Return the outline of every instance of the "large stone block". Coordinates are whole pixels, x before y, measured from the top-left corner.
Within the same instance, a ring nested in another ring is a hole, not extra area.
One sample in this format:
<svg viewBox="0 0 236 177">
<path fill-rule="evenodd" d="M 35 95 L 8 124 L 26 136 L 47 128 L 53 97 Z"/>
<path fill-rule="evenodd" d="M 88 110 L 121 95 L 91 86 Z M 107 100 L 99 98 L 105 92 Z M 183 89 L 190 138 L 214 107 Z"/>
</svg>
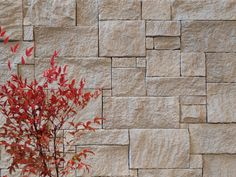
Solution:
<svg viewBox="0 0 236 177">
<path fill-rule="evenodd" d="M 236 26 L 236 22 L 234 21 L 193 21 L 191 22 L 182 22 L 182 27 L 181 48 L 184 52 L 188 51 L 189 52 L 235 52 L 236 50 L 236 39 L 231 36 L 236 36 L 236 32 L 235 30 Z"/>
<path fill-rule="evenodd" d="M 190 123 L 190 122 L 194 123 L 199 122 L 206 122 L 206 105 L 181 105 L 181 121 L 184 122 Z"/>
<path fill-rule="evenodd" d="M 104 100 L 104 108 L 103 112 L 105 118 L 107 118 L 104 122 L 104 127 L 109 129 L 110 128 L 114 129 L 115 128 L 120 128 L 124 129 L 129 128 L 179 128 L 179 108 L 178 99 L 173 97 L 165 97 L 167 98 L 161 97 L 109 97 L 111 98 L 106 97 Z"/>
<path fill-rule="evenodd" d="M 99 24 L 99 52 L 100 56 L 144 56 L 145 54 L 145 25 L 144 21 L 101 21 Z"/>
<path fill-rule="evenodd" d="M 208 122 L 214 122 L 212 123 L 221 122 L 236 122 L 236 116 L 235 118 L 236 112 L 236 84 L 234 83 L 229 84 L 229 83 L 211 83 L 207 84 L 207 93 L 208 113 Z"/>
<path fill-rule="evenodd" d="M 60 56 L 67 56 L 71 57 L 74 56 L 78 57 L 83 56 L 98 56 L 98 31 L 97 27 L 93 26 L 94 27 L 84 26 L 75 26 L 77 27 L 72 27 L 68 28 L 64 27 L 36 27 L 35 30 L 35 36 L 36 50 L 35 52 L 36 56 L 44 57 L 48 57 L 52 56 L 54 50 L 60 50 Z"/>
<path fill-rule="evenodd" d="M 207 81 L 210 82 L 236 82 L 236 54 L 234 53 L 208 53 L 206 54 L 207 72 Z"/>
<path fill-rule="evenodd" d="M 180 22 L 174 21 L 147 21 L 146 24 L 146 35 L 149 36 L 180 36 Z"/>
<path fill-rule="evenodd" d="M 170 96 L 189 95 L 205 95 L 206 93 L 205 82 L 205 78 L 199 77 L 178 77 L 174 78 L 154 77 L 148 77 L 147 80 L 147 95 L 152 96 Z"/>
<path fill-rule="evenodd" d="M 154 40 L 154 48 L 157 49 L 172 49 L 172 50 L 176 49 L 180 49 L 180 37 L 165 37 L 161 36 L 163 37 L 155 37 Z"/>
<path fill-rule="evenodd" d="M 189 126 L 190 138 L 191 149 L 191 153 L 201 154 L 205 154 L 214 153 L 212 154 L 221 153 L 236 153 L 236 125 L 231 124 L 190 124 Z"/>
<path fill-rule="evenodd" d="M 189 168 L 189 150 L 190 146 L 189 141 L 189 135 L 187 129 L 161 129 L 149 130 L 138 129 L 134 130 L 130 130 L 130 167 L 133 168 Z"/>
<path fill-rule="evenodd" d="M 142 177 L 202 177 L 202 170 L 200 169 L 149 169 L 151 170 L 145 169 L 140 169 L 139 171 L 139 175 Z"/>
</svg>

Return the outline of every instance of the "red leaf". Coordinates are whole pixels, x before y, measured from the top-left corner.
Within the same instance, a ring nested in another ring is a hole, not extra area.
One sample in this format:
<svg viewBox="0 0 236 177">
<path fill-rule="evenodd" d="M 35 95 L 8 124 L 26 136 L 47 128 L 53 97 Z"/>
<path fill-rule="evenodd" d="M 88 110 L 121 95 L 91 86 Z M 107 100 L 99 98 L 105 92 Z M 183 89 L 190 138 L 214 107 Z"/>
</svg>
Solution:
<svg viewBox="0 0 236 177">
<path fill-rule="evenodd" d="M 3 37 L 5 35 L 6 31 L 2 31 L 0 34 L 0 37 Z"/>
<path fill-rule="evenodd" d="M 30 47 L 32 48 L 27 48 L 26 51 L 26 56 L 29 57 L 31 56 L 33 51 L 34 47 Z"/>
<path fill-rule="evenodd" d="M 9 37 L 11 36 L 7 36 L 4 40 L 4 44 L 7 44 L 9 41 Z"/>
<path fill-rule="evenodd" d="M 22 64 L 25 65 L 25 60 L 23 56 L 22 55 L 21 60 Z"/>
<path fill-rule="evenodd" d="M 10 71 L 11 69 L 11 63 L 9 59 L 8 61 L 8 67 Z"/>
</svg>

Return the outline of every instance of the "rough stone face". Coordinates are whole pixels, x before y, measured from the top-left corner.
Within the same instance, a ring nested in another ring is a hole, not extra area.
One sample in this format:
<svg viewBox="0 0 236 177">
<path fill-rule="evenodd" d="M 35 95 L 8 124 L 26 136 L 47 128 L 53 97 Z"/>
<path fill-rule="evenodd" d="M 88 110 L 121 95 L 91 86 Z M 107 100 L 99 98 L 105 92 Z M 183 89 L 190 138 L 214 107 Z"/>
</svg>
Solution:
<svg viewBox="0 0 236 177">
<path fill-rule="evenodd" d="M 235 39 L 231 36 L 236 36 L 236 32 L 235 30 L 236 26 L 236 22 L 234 21 L 194 21 L 190 22 L 182 22 L 182 26 L 181 49 L 185 52 L 235 52 L 236 50 L 236 44 Z"/>
<path fill-rule="evenodd" d="M 180 23 L 176 21 L 147 21 L 146 24 L 146 35 L 149 36 L 179 36 L 180 34 Z"/>
<path fill-rule="evenodd" d="M 185 0 L 174 0 L 172 11 L 173 13 L 173 18 L 177 20 L 236 20 L 236 16 L 234 15 L 236 12 L 236 2 L 233 0 L 214 0 L 210 1 L 200 0 L 193 0 L 189 1 Z"/>
<path fill-rule="evenodd" d="M 187 123 L 193 122 L 191 123 L 198 122 L 206 122 L 206 106 L 204 105 L 182 105 L 181 108 L 181 121 L 184 122 L 189 122 Z"/>
<path fill-rule="evenodd" d="M 141 67 L 145 68 L 146 66 L 146 58 L 137 58 L 137 67 Z"/>
<path fill-rule="evenodd" d="M 190 168 L 197 169 L 203 168 L 203 162 L 202 155 L 190 155 Z"/>
<path fill-rule="evenodd" d="M 178 37 L 155 37 L 154 40 L 154 48 L 157 49 L 180 49 L 180 38 Z"/>
<path fill-rule="evenodd" d="M 30 83 L 34 80 L 35 76 L 34 69 L 35 68 L 34 65 L 30 65 L 26 64 L 28 65 L 18 65 L 18 72 L 20 76 L 24 79 L 28 78 L 27 79 L 28 83 Z"/>
<path fill-rule="evenodd" d="M 115 68 L 113 69 L 112 70 L 112 95 L 115 96 L 145 96 L 146 94 L 145 74 L 145 69 L 141 68 Z"/>
<path fill-rule="evenodd" d="M 33 26 L 24 26 L 24 41 L 33 41 L 34 40 L 33 33 Z"/>
<path fill-rule="evenodd" d="M 203 154 L 208 153 L 206 154 L 213 153 L 235 153 L 236 151 L 236 126 L 233 124 L 221 124 L 223 125 L 217 124 L 190 124 L 189 127 L 190 135 L 191 153 L 196 153 L 196 154 L 200 153 Z"/>
<path fill-rule="evenodd" d="M 58 26 L 56 27 L 63 26 L 75 26 L 76 6 L 76 0 L 66 0 L 68 1 L 60 0 L 53 1 L 41 0 L 32 1 L 30 0 L 23 0 L 24 14 L 24 25 L 48 26 Z"/>
<path fill-rule="evenodd" d="M 196 104 L 200 105 L 204 104 L 202 105 L 206 104 L 206 96 L 181 96 L 180 99 L 180 103 L 183 104 L 187 105 Z"/>
<path fill-rule="evenodd" d="M 99 52 L 100 56 L 144 56 L 145 54 L 145 25 L 144 21 L 101 21 L 99 24 L 100 28 L 99 29 Z M 126 37 L 129 36 L 128 38 Z"/>
<path fill-rule="evenodd" d="M 140 169 L 139 171 L 139 175 L 143 177 L 202 177 L 202 170 L 200 169 L 149 169 L 151 170 L 147 169 L 146 170 Z"/>
<path fill-rule="evenodd" d="M 102 20 L 112 20 L 116 19 L 117 20 L 121 19 L 125 20 L 132 19 L 141 19 L 141 1 L 133 0 L 99 0 L 99 18 Z"/>
<path fill-rule="evenodd" d="M 207 61 L 207 81 L 210 82 L 236 82 L 236 54 L 234 53 L 209 53 L 206 55 Z"/>
<path fill-rule="evenodd" d="M 96 0 L 77 0 L 77 25 L 80 26 L 88 26 L 97 25 L 98 23 L 98 1 Z"/>
<path fill-rule="evenodd" d="M 154 41 L 152 37 L 147 37 L 146 40 L 146 49 L 153 49 L 154 47 Z"/>
<path fill-rule="evenodd" d="M 12 64 L 12 69 L 13 70 L 9 71 L 7 64 L 0 64 L 0 85 L 5 84 L 7 80 L 9 80 L 11 76 L 11 74 L 15 74 L 17 71 L 17 66 L 16 64 Z"/>
<path fill-rule="evenodd" d="M 129 57 L 131 58 L 124 57 L 126 58 L 112 58 L 112 67 L 117 68 L 131 68 L 136 66 L 136 58 L 134 57 Z"/>
<path fill-rule="evenodd" d="M 153 50 L 148 50 L 147 53 L 147 76 L 155 76 L 176 77 L 180 76 L 180 51 L 176 50 L 159 50 L 161 51 Z"/>
<path fill-rule="evenodd" d="M 206 70 L 205 65 L 205 54 L 203 53 L 181 53 L 181 72 L 182 76 L 204 76 L 206 75 L 205 70 Z"/>
<path fill-rule="evenodd" d="M 51 54 L 52 56 L 54 50 L 59 50 L 60 48 L 60 56 L 78 56 L 76 57 L 85 56 L 97 56 L 98 54 L 98 32 L 97 27 L 79 26 L 75 27 L 71 27 L 69 28 L 63 27 L 36 27 L 35 29 L 36 55 L 36 56 L 45 57 L 51 57 Z"/>
<path fill-rule="evenodd" d="M 146 19 L 161 20 L 170 20 L 171 18 L 171 5 L 169 0 L 144 0 L 146 1 L 142 1 L 142 19 Z"/>
<path fill-rule="evenodd" d="M 234 83 L 230 84 L 218 83 L 220 84 L 214 83 L 210 83 L 207 85 L 207 89 L 208 97 L 207 95 L 208 111 L 208 122 L 236 122 L 236 116 L 235 118 L 236 110 L 236 84 Z"/>
<path fill-rule="evenodd" d="M 133 168 L 187 168 L 189 165 L 189 147 L 190 149 L 189 140 L 189 135 L 187 129 L 159 129 L 151 130 L 137 129 L 135 130 L 130 130 L 130 167 Z"/>
<path fill-rule="evenodd" d="M 88 148 L 96 154 L 95 156 L 89 156 L 84 162 L 91 165 L 94 168 L 91 168 L 89 175 L 96 176 L 122 176 L 129 175 L 128 158 L 128 146 L 92 146 L 88 147 L 79 147 L 77 148 L 77 152 L 79 152 L 85 148 Z M 81 171 L 77 173 L 77 175 L 81 176 L 83 172 L 81 169 Z M 84 174 L 88 173 L 85 170 Z"/>
<path fill-rule="evenodd" d="M 234 177 L 236 173 L 236 167 L 235 169 L 236 160 L 236 156 L 234 155 L 204 155 L 204 164 L 203 177 L 221 177 L 225 176 L 230 177 Z"/>
<path fill-rule="evenodd" d="M 174 78 L 154 77 L 151 77 L 147 78 L 147 95 L 152 96 L 170 96 L 189 95 L 204 95 L 206 94 L 205 87 L 205 78 L 199 77 L 178 77 Z"/>
<path fill-rule="evenodd" d="M 179 112 L 178 99 L 173 97 L 166 97 L 168 98 L 160 97 L 109 97 L 111 98 L 106 97 L 103 102 L 104 106 L 103 112 L 105 117 L 110 117 L 104 121 L 104 127 L 109 129 L 112 128 L 142 128 L 179 128 Z"/>
</svg>

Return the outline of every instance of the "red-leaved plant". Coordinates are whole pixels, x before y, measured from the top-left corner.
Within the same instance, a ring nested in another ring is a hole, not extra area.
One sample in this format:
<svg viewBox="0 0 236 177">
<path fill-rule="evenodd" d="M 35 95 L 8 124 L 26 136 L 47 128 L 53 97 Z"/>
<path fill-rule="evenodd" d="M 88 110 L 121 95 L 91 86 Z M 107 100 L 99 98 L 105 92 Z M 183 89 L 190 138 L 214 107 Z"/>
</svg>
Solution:
<svg viewBox="0 0 236 177">
<path fill-rule="evenodd" d="M 66 161 L 64 154 L 60 152 L 59 147 L 64 144 L 62 139 L 58 138 L 58 134 L 65 124 L 68 124 L 74 128 L 70 133 L 74 135 L 85 130 L 94 131 L 93 125 L 97 124 L 101 124 L 102 118 L 98 117 L 93 118 L 91 121 L 83 122 L 78 121 L 79 117 L 75 117 L 92 99 L 96 99 L 100 93 L 99 88 L 92 93 L 84 91 L 85 81 L 81 80 L 78 87 L 75 80 L 69 81 L 67 78 L 67 66 L 57 66 L 55 63 L 55 58 L 58 57 L 58 52 L 55 50 L 50 62 L 50 68 L 46 69 L 42 75 L 40 82 L 35 79 L 31 82 L 16 74 L 12 74 L 10 79 L 3 85 L 0 86 L 0 110 L 2 115 L 1 120 L 5 119 L 5 123 L 0 129 L 0 145 L 5 147 L 6 151 L 11 157 L 11 164 L 8 168 L 11 174 L 16 169 L 21 169 L 21 174 L 25 177 L 33 174 L 37 176 L 48 177 L 54 176 L 59 177 L 67 176 L 73 170 L 80 169 L 85 169 L 89 170 L 90 166 L 82 161 L 89 155 L 94 153 L 88 149 L 85 149 L 81 152 L 74 154 L 71 159 Z M 21 56 L 21 63 L 25 65 L 25 58 L 29 57 L 33 54 L 34 46 L 25 50 L 25 56 Z M 9 36 L 5 37 L 6 32 L 0 26 L 0 37 L 2 37 L 4 44 L 8 46 Z M 19 44 L 10 47 L 11 52 L 15 54 L 19 48 Z M 11 70 L 11 63 L 9 59 L 8 64 L 9 69 Z M 76 119 L 69 119 L 74 116 Z"/>
</svg>

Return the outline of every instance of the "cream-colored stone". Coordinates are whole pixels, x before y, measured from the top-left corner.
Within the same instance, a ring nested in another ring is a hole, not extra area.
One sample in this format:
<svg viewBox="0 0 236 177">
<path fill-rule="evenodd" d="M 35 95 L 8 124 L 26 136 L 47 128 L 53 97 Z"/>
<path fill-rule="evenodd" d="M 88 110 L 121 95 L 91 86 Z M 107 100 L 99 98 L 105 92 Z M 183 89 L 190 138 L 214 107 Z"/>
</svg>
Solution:
<svg viewBox="0 0 236 177">
<path fill-rule="evenodd" d="M 33 31 L 33 26 L 24 26 L 23 30 L 24 28 L 24 41 L 33 41 L 34 40 Z"/>
<path fill-rule="evenodd" d="M 104 127 L 108 129 L 120 128 L 124 129 L 133 128 L 179 128 L 179 108 L 178 99 L 174 97 L 109 97 L 111 98 L 105 97 L 103 103 L 103 111 L 104 117 L 108 118 L 104 122 Z"/>
<path fill-rule="evenodd" d="M 145 25 L 144 21 L 138 21 L 140 20 L 136 21 L 101 21 L 99 24 L 100 28 L 99 29 L 99 52 L 100 56 L 145 56 Z"/>
<path fill-rule="evenodd" d="M 163 20 L 170 20 L 171 18 L 171 2 L 168 0 L 146 0 L 142 1 L 142 19 Z"/>
<path fill-rule="evenodd" d="M 134 57 L 129 57 L 131 58 L 125 57 L 123 58 L 112 58 L 112 67 L 117 68 L 131 68 L 136 66 L 136 58 Z"/>
<path fill-rule="evenodd" d="M 76 0 L 57 0 L 53 1 L 41 0 L 33 0 L 35 1 L 29 0 L 23 0 L 24 14 L 24 25 L 46 26 L 58 26 L 56 27 L 63 26 L 74 26 L 75 24 L 76 8 Z"/>
<path fill-rule="evenodd" d="M 236 20 L 236 15 L 235 17 L 236 11 L 236 2 L 233 0 L 213 0 L 209 1 L 203 0 L 174 0 L 173 6 L 172 9 L 173 18 L 177 20 Z"/>
<path fill-rule="evenodd" d="M 220 153 L 236 153 L 236 126 L 233 124 L 191 124 L 189 125 L 189 129 L 190 135 L 191 153 L 200 154 L 204 154 L 215 153 L 213 154 Z"/>
<path fill-rule="evenodd" d="M 206 122 L 206 106 L 204 105 L 182 105 L 181 108 L 181 121 L 184 122 L 191 123 L 202 122 Z"/>
<path fill-rule="evenodd" d="M 236 54 L 234 53 L 207 53 L 206 57 L 207 59 L 207 81 L 210 82 L 236 82 Z"/>
<path fill-rule="evenodd" d="M 180 49 L 180 37 L 155 37 L 154 40 L 154 48 L 157 49 Z"/>
<path fill-rule="evenodd" d="M 146 40 L 146 49 L 153 49 L 154 45 L 154 42 L 152 37 L 147 37 Z"/>
<path fill-rule="evenodd" d="M 7 168 L 11 165 L 12 161 L 12 156 L 11 158 L 10 154 L 7 153 L 3 145 L 2 147 L 1 145 L 0 150 L 1 156 L 0 163 L 0 167 L 3 168 Z"/>
<path fill-rule="evenodd" d="M 195 104 L 202 105 L 206 104 L 206 96 L 181 96 L 180 99 L 180 103 L 183 104 L 188 105 Z"/>
<path fill-rule="evenodd" d="M 180 123 L 180 127 L 178 128 L 183 129 L 188 129 L 189 125 L 188 127 L 189 124 L 185 123 Z"/>
<path fill-rule="evenodd" d="M 4 177 L 2 176 L 7 175 L 7 177 L 21 177 L 22 175 L 21 174 L 21 170 L 17 170 L 11 174 L 10 173 L 8 169 L 1 169 L 1 177 Z M 32 176 L 34 175 L 30 176 L 30 177 L 34 177 Z"/>
<path fill-rule="evenodd" d="M 23 79 L 27 79 L 27 82 L 30 83 L 35 79 L 35 69 L 34 65 L 30 65 L 26 64 L 28 65 L 18 65 L 18 73 Z"/>
<path fill-rule="evenodd" d="M 11 66 L 12 68 L 11 72 L 8 68 L 8 65 L 6 64 L 0 64 L 0 85 L 4 84 L 9 80 L 10 80 L 11 75 L 13 74 L 17 74 L 17 66 L 16 64 L 12 64 Z"/>
<path fill-rule="evenodd" d="M 137 67 L 144 67 L 145 69 L 146 65 L 146 58 L 139 58 L 138 56 L 137 61 Z"/>
<path fill-rule="evenodd" d="M 205 63 L 205 54 L 203 53 L 181 53 L 181 75 L 184 76 L 204 76 L 206 75 L 205 70 L 206 70 Z"/>
<path fill-rule="evenodd" d="M 112 95 L 115 96 L 145 96 L 146 94 L 145 74 L 145 69 L 143 68 L 115 68 L 113 69 L 112 70 Z"/>
<path fill-rule="evenodd" d="M 180 51 L 176 50 L 148 50 L 147 53 L 147 76 L 151 76 L 170 77 L 176 77 L 180 76 Z"/>
<path fill-rule="evenodd" d="M 179 36 L 180 34 L 180 22 L 174 21 L 147 21 L 146 24 L 146 35 L 149 36 Z"/>
<path fill-rule="evenodd" d="M 133 168 L 189 168 L 189 150 L 190 146 L 189 141 L 189 135 L 187 129 L 158 129 L 152 130 L 138 129 L 130 130 L 130 167 Z"/>
<path fill-rule="evenodd" d="M 99 18 L 102 20 L 122 20 L 141 19 L 141 1 L 133 0 L 99 0 Z"/>
<path fill-rule="evenodd" d="M 139 172 L 140 176 L 143 177 L 202 177 L 202 170 L 198 169 L 140 169 Z"/>
<path fill-rule="evenodd" d="M 22 21 L 23 18 L 22 13 L 22 2 L 21 0 L 15 1 L 17 0 L 1 0 L 0 5 L 0 23 L 1 27 L 5 27 L 3 28 L 7 31 L 6 35 L 9 35 L 11 40 L 20 40 L 23 38 Z"/>
<path fill-rule="evenodd" d="M 218 83 L 211 83 L 207 84 L 207 90 L 208 96 L 207 94 L 208 112 L 208 122 L 214 122 L 212 123 L 221 122 L 236 122 L 236 116 L 235 118 L 236 112 L 236 84 L 234 83 L 230 84 Z"/>
<path fill-rule="evenodd" d="M 92 167 L 89 174 L 91 176 L 122 176 L 129 175 L 128 156 L 128 146 L 92 146 L 88 147 L 78 147 L 76 152 L 80 152 L 83 148 L 88 148 L 93 151 L 96 155 L 93 156 L 89 156 L 84 162 L 91 165 Z M 82 174 L 87 174 L 87 172 L 85 172 L 81 171 L 77 173 L 78 176 L 82 176 Z"/>
<path fill-rule="evenodd" d="M 77 25 L 80 26 L 90 26 L 97 25 L 98 23 L 98 1 L 96 0 L 77 0 Z"/>
<path fill-rule="evenodd" d="M 112 90 L 102 90 L 102 95 L 103 97 L 107 97 L 112 96 Z"/>
<path fill-rule="evenodd" d="M 98 31 L 97 27 L 81 26 L 78 26 L 74 27 L 69 27 L 71 28 L 63 27 L 36 27 L 34 31 L 35 33 L 36 52 L 36 56 L 45 57 L 50 57 L 53 55 L 53 51 L 58 50 L 60 50 L 60 56 L 77 56 L 75 57 L 84 56 L 97 56 L 98 54 Z"/>
<path fill-rule="evenodd" d="M 190 21 L 184 22 L 182 22 L 182 26 L 181 47 L 182 51 L 187 52 L 235 52 L 236 48 L 236 44 L 235 39 L 233 36 L 236 36 L 236 30 L 235 32 L 236 25 L 236 21 L 196 21 L 188 22 Z"/>
<path fill-rule="evenodd" d="M 198 169 L 203 168 L 203 162 L 202 155 L 190 155 L 190 168 L 194 169 Z"/>
<path fill-rule="evenodd" d="M 190 95 L 205 95 L 206 93 L 205 82 L 205 78 L 201 77 L 178 77 L 174 78 L 154 77 L 148 77 L 147 80 L 147 95 L 152 96 L 171 96 Z"/>
</svg>

